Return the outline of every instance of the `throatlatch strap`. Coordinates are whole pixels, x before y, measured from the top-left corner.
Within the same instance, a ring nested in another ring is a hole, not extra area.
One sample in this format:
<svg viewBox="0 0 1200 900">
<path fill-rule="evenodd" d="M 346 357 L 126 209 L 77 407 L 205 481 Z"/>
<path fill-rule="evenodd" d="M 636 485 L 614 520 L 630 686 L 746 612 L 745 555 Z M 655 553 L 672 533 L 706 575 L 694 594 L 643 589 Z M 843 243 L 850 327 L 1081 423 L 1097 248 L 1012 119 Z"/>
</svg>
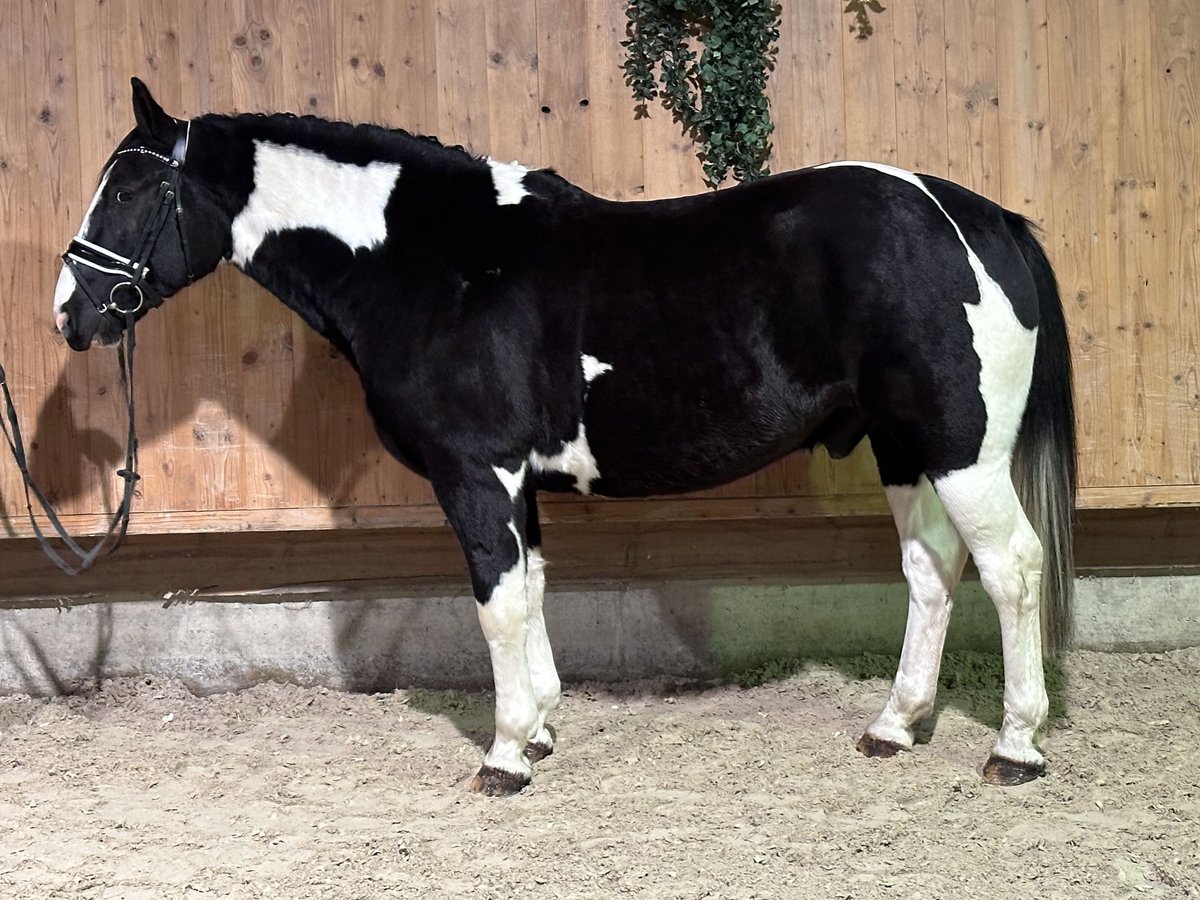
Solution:
<svg viewBox="0 0 1200 900">
<path fill-rule="evenodd" d="M 105 552 L 112 552 L 121 544 L 127 531 L 136 483 L 140 477 L 137 472 L 137 441 L 135 433 L 135 405 L 132 387 L 135 339 L 133 316 L 126 316 L 125 343 L 117 348 L 120 370 L 120 382 L 127 403 L 129 423 L 125 467 L 116 473 L 126 482 L 122 499 L 105 532 L 90 549 L 85 550 L 67 531 L 44 494 L 34 481 L 28 469 L 27 456 L 17 416 L 4 370 L 0 365 L 0 386 L 6 405 L 7 423 L 0 418 L 0 427 L 22 474 L 27 513 L 34 533 L 46 555 L 67 575 L 77 575 L 86 570 Z M 59 538 L 78 559 L 78 564 L 72 564 L 52 546 L 36 519 L 32 506 L 33 497 L 37 499 L 40 508 Z M 108 543 L 115 532 L 116 540 Z"/>
</svg>

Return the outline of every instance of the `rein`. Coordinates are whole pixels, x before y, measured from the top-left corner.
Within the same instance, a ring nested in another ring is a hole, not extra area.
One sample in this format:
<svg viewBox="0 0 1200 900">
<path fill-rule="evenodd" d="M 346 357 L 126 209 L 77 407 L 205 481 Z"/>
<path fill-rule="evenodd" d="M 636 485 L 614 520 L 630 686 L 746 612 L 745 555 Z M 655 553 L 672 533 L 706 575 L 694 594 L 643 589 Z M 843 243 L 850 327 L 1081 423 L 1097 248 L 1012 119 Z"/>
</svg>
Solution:
<svg viewBox="0 0 1200 900">
<path fill-rule="evenodd" d="M 135 401 L 132 387 L 135 338 L 133 314 L 126 315 L 126 329 L 122 344 L 117 347 L 121 387 L 126 399 L 128 412 L 128 430 L 125 466 L 116 472 L 125 482 L 122 499 L 105 532 L 90 549 L 84 549 L 66 530 L 48 499 L 33 479 L 28 467 L 26 449 L 4 369 L 0 365 L 0 386 L 6 406 L 7 422 L 0 418 L 0 427 L 22 475 L 28 517 L 36 537 L 44 553 L 65 573 L 73 576 L 89 569 L 99 557 L 115 550 L 125 537 L 131 513 L 136 482 L 141 478 L 137 471 L 137 456 L 138 444 L 135 431 Z M 57 535 L 78 560 L 70 561 L 53 546 L 36 520 L 32 504 L 34 497 Z"/>
<path fill-rule="evenodd" d="M 7 422 L 0 418 L 0 427 L 21 473 L 29 521 L 44 553 L 64 572 L 73 576 L 89 569 L 99 557 L 113 551 L 122 543 L 128 528 L 138 475 L 133 383 L 136 315 L 147 305 L 157 308 L 164 299 L 145 279 L 150 270 L 147 262 L 173 212 L 188 282 L 194 281 L 180 195 L 180 178 L 188 147 L 191 122 L 180 133 L 169 157 L 139 145 L 118 151 L 117 156 L 130 153 L 148 155 L 166 164 L 169 172 L 159 186 L 157 202 L 145 220 L 135 251 L 129 258 L 77 235 L 62 257 L 80 289 L 101 315 L 117 315 L 123 323 L 123 341 L 118 346 L 119 380 L 127 404 L 128 426 L 125 466 L 116 472 L 125 482 L 122 499 L 103 535 L 87 550 L 66 531 L 47 497 L 34 481 L 28 468 L 27 454 L 5 373 L 0 365 L 0 386 L 6 406 Z M 51 527 L 77 560 L 69 560 L 53 546 L 37 522 L 33 509 L 35 498 Z M 121 290 L 137 297 L 124 307 L 117 300 Z M 94 277 L 111 282 L 106 292 L 89 281 Z"/>
</svg>

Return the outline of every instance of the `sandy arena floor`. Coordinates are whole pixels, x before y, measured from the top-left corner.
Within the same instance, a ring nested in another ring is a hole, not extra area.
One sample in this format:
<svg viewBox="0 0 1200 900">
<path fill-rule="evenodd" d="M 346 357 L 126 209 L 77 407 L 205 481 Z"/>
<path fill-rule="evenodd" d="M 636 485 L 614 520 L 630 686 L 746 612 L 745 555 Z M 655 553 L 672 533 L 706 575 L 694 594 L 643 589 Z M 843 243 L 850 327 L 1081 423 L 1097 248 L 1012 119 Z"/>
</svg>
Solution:
<svg viewBox="0 0 1200 900">
<path fill-rule="evenodd" d="M 618 690 L 575 685 L 556 717 L 560 750 L 537 767 L 534 784 L 516 799 L 496 800 L 470 795 L 455 785 L 478 766 L 491 715 L 489 695 L 416 691 L 370 696 L 271 684 L 236 694 L 198 698 L 177 683 L 146 679 L 114 680 L 91 694 L 53 700 L 0 699 L 0 898 L 221 898 L 472 898 L 637 896 L 659 898 L 1200 898 L 1200 649 L 1150 655 L 1070 654 L 1059 673 L 1058 720 L 1045 743 L 1053 770 L 1041 781 L 1010 790 L 984 786 L 977 775 L 1001 713 L 998 659 L 952 654 L 945 665 L 940 719 L 931 741 L 894 760 L 866 760 L 853 752 L 853 738 L 885 697 L 893 661 L 870 656 L 818 665 L 755 687 L 680 688 L 657 683 Z"/>
</svg>

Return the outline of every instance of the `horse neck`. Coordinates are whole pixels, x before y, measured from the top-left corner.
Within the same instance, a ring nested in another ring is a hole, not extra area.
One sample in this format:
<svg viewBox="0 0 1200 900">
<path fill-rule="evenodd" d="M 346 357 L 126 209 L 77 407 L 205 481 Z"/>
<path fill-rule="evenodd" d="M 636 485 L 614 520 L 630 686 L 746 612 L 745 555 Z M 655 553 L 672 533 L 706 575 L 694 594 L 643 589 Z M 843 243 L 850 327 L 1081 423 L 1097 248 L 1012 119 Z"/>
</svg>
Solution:
<svg viewBox="0 0 1200 900">
<path fill-rule="evenodd" d="M 448 221 L 447 207 L 460 207 L 464 216 L 452 216 L 459 222 L 476 220 L 467 207 L 496 205 L 488 164 L 429 140 L 400 133 L 282 116 L 212 117 L 197 120 L 192 134 L 197 161 L 188 167 L 213 197 L 220 214 L 216 227 L 225 231 L 226 257 L 303 317 L 312 326 L 332 340 L 347 339 L 352 311 L 341 289 L 364 252 L 384 246 L 390 230 L 418 223 L 426 231 Z M 401 177 L 408 177 L 402 204 L 389 204 Z"/>
</svg>

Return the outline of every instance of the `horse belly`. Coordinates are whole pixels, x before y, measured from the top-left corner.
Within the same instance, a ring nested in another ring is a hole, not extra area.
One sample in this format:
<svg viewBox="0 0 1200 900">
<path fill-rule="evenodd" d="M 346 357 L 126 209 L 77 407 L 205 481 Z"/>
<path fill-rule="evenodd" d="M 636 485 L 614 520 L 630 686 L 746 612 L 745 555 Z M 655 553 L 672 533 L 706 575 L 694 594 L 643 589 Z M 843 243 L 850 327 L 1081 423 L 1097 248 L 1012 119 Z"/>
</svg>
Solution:
<svg viewBox="0 0 1200 900">
<path fill-rule="evenodd" d="M 627 447 L 623 453 L 609 454 L 597 459 L 598 476 L 590 485 L 590 493 L 610 497 L 637 497 L 684 493 L 718 487 L 753 473 L 801 446 L 798 442 L 765 441 L 751 445 L 745 443 L 718 448 L 720 453 L 713 455 L 711 443 L 698 453 L 691 446 L 669 456 L 635 447 Z"/>
<path fill-rule="evenodd" d="M 706 396 L 678 395 L 646 389 L 645 384 L 620 384 L 616 378 L 588 398 L 583 426 L 594 469 L 587 492 L 608 496 L 623 497 L 681 493 L 716 487 L 750 474 L 801 447 L 819 423 L 797 414 L 797 407 L 781 390 L 765 389 L 750 397 L 710 384 Z"/>
</svg>

